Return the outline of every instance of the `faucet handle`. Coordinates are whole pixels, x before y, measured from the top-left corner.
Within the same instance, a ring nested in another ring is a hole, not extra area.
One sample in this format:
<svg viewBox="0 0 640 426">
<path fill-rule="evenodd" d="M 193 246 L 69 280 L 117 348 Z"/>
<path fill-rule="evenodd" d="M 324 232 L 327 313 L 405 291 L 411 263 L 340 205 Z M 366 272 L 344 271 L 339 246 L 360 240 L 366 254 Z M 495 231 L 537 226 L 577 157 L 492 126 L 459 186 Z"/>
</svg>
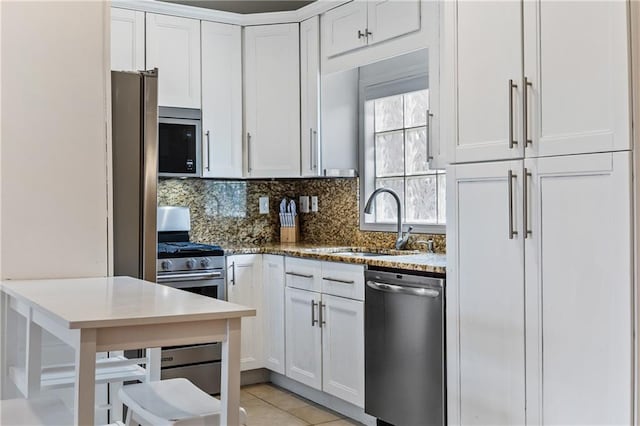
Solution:
<svg viewBox="0 0 640 426">
<path fill-rule="evenodd" d="M 427 240 L 418 240 L 414 242 L 417 244 L 425 244 L 427 247 L 427 252 L 432 253 L 434 253 L 434 241 L 433 239 L 429 239 Z"/>
<path fill-rule="evenodd" d="M 411 232 L 412 232 L 413 228 L 414 227 L 410 225 L 407 229 L 405 236 L 408 237 Z"/>
</svg>

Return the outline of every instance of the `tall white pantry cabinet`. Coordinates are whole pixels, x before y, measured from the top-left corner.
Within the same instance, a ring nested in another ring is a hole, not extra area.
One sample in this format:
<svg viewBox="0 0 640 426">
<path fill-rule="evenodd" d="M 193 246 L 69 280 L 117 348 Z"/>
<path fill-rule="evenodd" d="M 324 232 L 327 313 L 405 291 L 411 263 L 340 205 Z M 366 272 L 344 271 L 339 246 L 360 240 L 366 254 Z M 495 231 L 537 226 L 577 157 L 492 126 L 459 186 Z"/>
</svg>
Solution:
<svg viewBox="0 0 640 426">
<path fill-rule="evenodd" d="M 485 424 L 555 425 L 560 424 L 632 424 L 634 420 L 634 295 L 633 284 L 631 94 L 629 67 L 629 28 L 626 2 L 515 2 L 495 4 L 458 1 L 444 4 L 445 74 L 455 76 L 442 88 L 446 111 L 451 118 L 447 200 L 449 204 L 447 223 L 448 262 L 447 317 L 448 420 L 450 425 Z"/>
</svg>

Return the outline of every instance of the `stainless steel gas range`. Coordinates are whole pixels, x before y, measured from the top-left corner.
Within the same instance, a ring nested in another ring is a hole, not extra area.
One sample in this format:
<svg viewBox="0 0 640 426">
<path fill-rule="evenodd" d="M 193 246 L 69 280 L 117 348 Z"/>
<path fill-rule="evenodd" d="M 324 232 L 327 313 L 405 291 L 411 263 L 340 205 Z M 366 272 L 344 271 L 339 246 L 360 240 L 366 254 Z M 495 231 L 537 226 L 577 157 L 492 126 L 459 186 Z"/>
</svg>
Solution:
<svg viewBox="0 0 640 426">
<path fill-rule="evenodd" d="M 158 236 L 157 283 L 169 286 L 205 296 L 226 300 L 225 285 L 224 251 L 218 246 L 189 242 L 190 215 L 188 207 L 158 207 Z M 162 348 L 161 379 L 186 377 L 208 394 L 218 394 L 220 390 L 221 354 L 221 343 L 168 347 Z"/>
</svg>

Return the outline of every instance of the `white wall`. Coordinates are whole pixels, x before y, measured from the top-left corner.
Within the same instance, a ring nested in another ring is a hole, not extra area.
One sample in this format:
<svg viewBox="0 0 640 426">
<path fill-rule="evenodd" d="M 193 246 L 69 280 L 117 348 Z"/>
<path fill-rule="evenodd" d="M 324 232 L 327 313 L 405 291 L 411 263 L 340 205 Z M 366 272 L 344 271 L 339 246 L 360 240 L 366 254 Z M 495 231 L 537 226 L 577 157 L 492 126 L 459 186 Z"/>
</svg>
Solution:
<svg viewBox="0 0 640 426">
<path fill-rule="evenodd" d="M 1 127 L 0 170 L 1 182 L 0 245 L 1 277 L 17 279 L 92 276 L 106 276 L 108 271 L 107 188 L 107 135 L 106 131 L 109 82 L 108 46 L 109 10 L 107 3 L 98 1 L 40 2 L 1 1 Z"/>
</svg>

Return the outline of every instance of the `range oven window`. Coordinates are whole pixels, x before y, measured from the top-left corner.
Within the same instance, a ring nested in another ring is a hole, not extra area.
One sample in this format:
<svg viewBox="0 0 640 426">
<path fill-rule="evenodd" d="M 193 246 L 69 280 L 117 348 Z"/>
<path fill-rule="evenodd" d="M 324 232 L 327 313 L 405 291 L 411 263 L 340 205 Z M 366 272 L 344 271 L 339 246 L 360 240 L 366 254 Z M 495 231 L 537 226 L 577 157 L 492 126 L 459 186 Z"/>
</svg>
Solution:
<svg viewBox="0 0 640 426">
<path fill-rule="evenodd" d="M 215 286 L 194 287 L 188 288 L 182 288 L 182 290 L 201 295 L 214 298 L 218 298 L 218 287 L 217 285 Z"/>
<path fill-rule="evenodd" d="M 159 173 L 197 174 L 198 155 L 197 154 L 197 135 L 198 129 L 196 124 L 192 124 L 159 122 Z"/>
</svg>

